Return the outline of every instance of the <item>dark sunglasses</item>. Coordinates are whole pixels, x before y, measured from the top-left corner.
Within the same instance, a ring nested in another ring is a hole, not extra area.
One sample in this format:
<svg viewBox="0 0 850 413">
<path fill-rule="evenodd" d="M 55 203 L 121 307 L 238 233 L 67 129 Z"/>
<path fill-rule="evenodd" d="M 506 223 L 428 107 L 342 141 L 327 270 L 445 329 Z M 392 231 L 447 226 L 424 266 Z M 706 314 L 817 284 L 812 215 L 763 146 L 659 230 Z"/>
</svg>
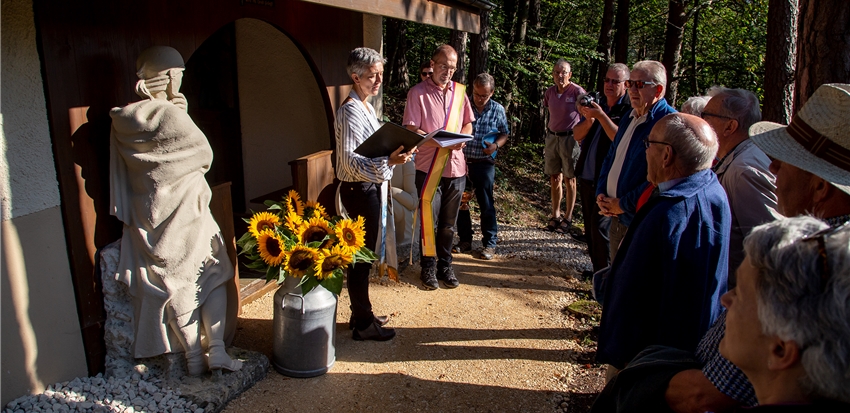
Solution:
<svg viewBox="0 0 850 413">
<path fill-rule="evenodd" d="M 643 141 L 644 144 L 646 149 L 649 149 L 650 145 L 654 143 L 656 144 L 660 144 L 670 146 L 671 146 L 672 149 L 672 144 L 666 142 L 651 140 L 647 139 L 649 138 L 644 138 Z"/>
<path fill-rule="evenodd" d="M 624 85 L 628 88 L 635 87 L 638 89 L 646 88 L 644 87 L 648 86 L 655 86 L 659 84 L 656 82 L 651 81 L 631 80 L 626 80 Z"/>
<path fill-rule="evenodd" d="M 606 78 L 603 79 L 603 82 L 606 84 L 610 83 L 616 85 L 625 82 L 624 80 L 612 79 L 606 77 Z"/>
<path fill-rule="evenodd" d="M 424 76 L 428 77 L 432 75 L 434 73 L 432 72 L 424 72 L 424 71 L 420 73 L 422 75 L 420 76 Z"/>
<path fill-rule="evenodd" d="M 820 259 L 818 262 L 818 271 L 820 275 L 822 288 L 826 289 L 826 284 L 832 276 L 826 249 L 825 238 L 849 226 L 850 222 L 845 223 L 835 227 L 829 227 L 807 236 L 800 239 L 801 242 L 806 242 L 813 241 L 817 242 L 818 252 Z"/>
</svg>

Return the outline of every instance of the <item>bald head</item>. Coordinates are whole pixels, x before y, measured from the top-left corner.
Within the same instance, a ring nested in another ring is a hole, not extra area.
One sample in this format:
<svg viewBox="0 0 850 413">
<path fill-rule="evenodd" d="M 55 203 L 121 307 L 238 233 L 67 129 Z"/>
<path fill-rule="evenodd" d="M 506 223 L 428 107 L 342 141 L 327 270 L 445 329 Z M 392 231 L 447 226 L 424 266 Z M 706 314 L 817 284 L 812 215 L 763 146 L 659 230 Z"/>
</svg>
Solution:
<svg viewBox="0 0 850 413">
<path fill-rule="evenodd" d="M 662 118 L 653 128 L 648 138 L 649 146 L 646 150 L 648 173 L 647 179 L 654 184 L 674 179 L 686 177 L 700 171 L 710 168 L 717 152 L 718 144 L 716 135 L 711 127 L 702 119 L 692 115 L 680 113 L 673 113 Z"/>
<path fill-rule="evenodd" d="M 441 88 L 445 88 L 450 81 L 456 70 L 458 57 L 457 53 L 453 47 L 444 43 L 436 49 L 433 54 L 431 60 L 431 66 L 433 69 L 433 73 L 431 77 L 431 81 Z"/>
</svg>

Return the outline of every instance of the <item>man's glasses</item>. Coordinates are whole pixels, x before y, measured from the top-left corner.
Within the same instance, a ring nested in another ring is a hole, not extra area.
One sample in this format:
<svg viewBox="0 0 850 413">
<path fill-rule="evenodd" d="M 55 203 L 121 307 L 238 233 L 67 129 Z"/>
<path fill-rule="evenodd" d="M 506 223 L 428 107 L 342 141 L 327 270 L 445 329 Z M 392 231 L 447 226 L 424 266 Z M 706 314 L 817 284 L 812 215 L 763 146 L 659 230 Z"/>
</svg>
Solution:
<svg viewBox="0 0 850 413">
<path fill-rule="evenodd" d="M 612 79 L 606 77 L 606 78 L 603 79 L 603 82 L 606 84 L 610 83 L 616 85 L 621 84 L 619 83 L 628 82 L 624 80 Z"/>
<path fill-rule="evenodd" d="M 634 86 L 635 88 L 640 89 L 644 88 L 647 86 L 655 86 L 659 84 L 656 82 L 651 81 L 631 80 L 627 80 L 625 81 L 625 85 L 628 89 Z"/>
<path fill-rule="evenodd" d="M 434 73 L 432 72 L 426 72 L 424 71 L 420 73 L 422 77 L 423 76 L 425 77 L 429 77 Z"/>
<path fill-rule="evenodd" d="M 726 116 L 708 112 L 703 111 L 700 116 L 701 118 L 705 120 L 707 116 L 708 117 L 712 117 L 711 116 L 719 118 L 728 119 L 733 119 L 733 118 Z"/>
<path fill-rule="evenodd" d="M 644 138 L 643 141 L 644 144 L 646 149 L 649 149 L 650 145 L 654 143 L 656 144 L 660 144 L 670 146 L 671 146 L 672 149 L 672 144 L 665 142 L 661 141 L 649 140 L 648 138 Z"/>
<path fill-rule="evenodd" d="M 826 237 L 831 235 L 838 231 L 850 226 L 850 221 L 839 226 L 826 228 L 810 235 L 804 237 L 799 240 L 802 242 L 815 241 L 817 243 L 819 259 L 817 268 L 820 275 L 822 288 L 825 288 L 827 283 L 831 277 L 831 268 L 829 267 L 829 263 L 825 241 Z"/>
</svg>

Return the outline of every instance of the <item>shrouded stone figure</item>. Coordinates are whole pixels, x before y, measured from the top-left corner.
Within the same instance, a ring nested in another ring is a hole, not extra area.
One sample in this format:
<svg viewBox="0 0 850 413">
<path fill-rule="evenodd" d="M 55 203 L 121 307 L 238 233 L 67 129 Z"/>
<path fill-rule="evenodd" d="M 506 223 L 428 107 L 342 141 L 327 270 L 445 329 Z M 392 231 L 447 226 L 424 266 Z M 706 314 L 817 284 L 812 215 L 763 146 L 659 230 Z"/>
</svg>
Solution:
<svg viewBox="0 0 850 413">
<path fill-rule="evenodd" d="M 235 316 L 227 320 L 227 286 L 235 275 L 219 229 L 210 212 L 211 191 L 204 177 L 212 162 L 213 154 L 206 137 L 187 114 L 185 97 L 179 92 L 185 63 L 178 51 L 170 47 L 156 46 L 144 51 L 138 59 L 136 93 L 144 99 L 121 108 L 112 109 L 110 176 L 111 194 L 111 213 L 124 223 L 117 280 L 127 285 L 135 307 L 135 339 L 133 353 L 136 358 L 150 357 L 184 350 L 190 375 L 199 375 L 210 369 L 240 370 L 242 363 L 229 357 L 225 350 L 225 323 L 235 323 Z"/>
</svg>

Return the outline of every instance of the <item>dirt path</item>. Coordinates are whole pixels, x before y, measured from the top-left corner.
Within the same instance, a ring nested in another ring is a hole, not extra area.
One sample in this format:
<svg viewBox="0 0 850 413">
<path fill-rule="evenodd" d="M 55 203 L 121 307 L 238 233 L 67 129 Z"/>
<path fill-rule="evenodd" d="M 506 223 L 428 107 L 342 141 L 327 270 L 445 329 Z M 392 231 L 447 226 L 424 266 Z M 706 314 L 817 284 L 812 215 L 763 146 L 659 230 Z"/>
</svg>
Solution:
<svg viewBox="0 0 850 413">
<path fill-rule="evenodd" d="M 549 260 L 525 257 L 523 253 L 508 253 L 490 261 L 482 261 L 465 254 L 456 254 L 454 267 L 462 286 L 454 290 L 426 291 L 420 288 L 418 264 L 402 272 L 401 282 L 374 282 L 369 289 L 376 314 L 391 314 L 390 326 L 396 328 L 397 338 L 388 342 L 354 342 L 346 325 L 350 314 L 348 296 L 344 289 L 339 299 L 336 335 L 336 363 L 326 375 L 305 379 L 288 378 L 271 369 L 266 378 L 229 404 L 224 412 L 377 412 L 518 411 L 529 412 L 584 411 L 600 389 L 603 372 L 599 365 L 593 364 L 595 345 L 594 321 L 575 318 L 564 310 L 568 304 L 587 295 L 588 286 L 572 278 L 576 271 Z M 234 346 L 272 354 L 272 293 L 244 307 Z"/>
</svg>

